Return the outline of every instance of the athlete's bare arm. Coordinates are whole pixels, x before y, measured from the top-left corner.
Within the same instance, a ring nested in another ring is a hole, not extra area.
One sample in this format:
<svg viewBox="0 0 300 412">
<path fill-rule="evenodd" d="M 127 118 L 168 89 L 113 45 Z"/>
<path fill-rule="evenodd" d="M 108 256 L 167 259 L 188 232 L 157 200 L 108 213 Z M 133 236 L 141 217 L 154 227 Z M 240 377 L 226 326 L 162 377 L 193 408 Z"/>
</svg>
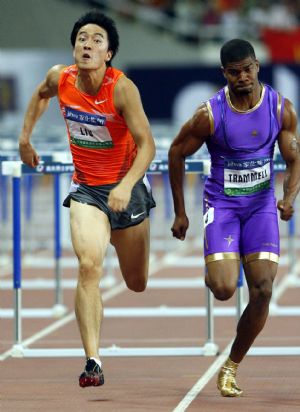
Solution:
<svg viewBox="0 0 300 412">
<path fill-rule="evenodd" d="M 279 200 L 277 206 L 280 211 L 280 216 L 282 220 L 289 220 L 294 213 L 293 204 L 300 189 L 300 141 L 297 132 L 297 115 L 291 102 L 286 98 L 283 117 L 283 125 L 278 139 L 278 143 L 281 154 L 286 163 L 286 169 L 283 187 L 284 196 L 282 200 Z"/>
<path fill-rule="evenodd" d="M 120 183 L 110 194 L 108 204 L 114 211 L 120 211 L 125 209 L 129 202 L 132 188 L 139 179 L 144 175 L 155 155 L 155 146 L 149 123 L 144 111 L 140 97 L 139 91 L 132 81 L 125 76 L 122 76 L 117 83 L 114 92 L 114 103 L 120 115 L 124 118 L 129 130 L 130 131 L 137 146 L 137 155 L 132 166 Z"/>
<path fill-rule="evenodd" d="M 189 224 L 185 209 L 183 184 L 184 176 L 184 168 L 185 158 L 195 153 L 203 144 L 210 135 L 211 133 L 209 115 L 206 105 L 202 104 L 191 119 L 184 124 L 179 133 L 172 143 L 169 152 L 169 173 L 170 181 L 173 197 L 175 216 L 174 223 L 171 229 L 173 233 L 173 236 L 181 240 L 184 240 Z"/>
<path fill-rule="evenodd" d="M 39 157 L 30 142 L 30 138 L 33 130 L 38 120 L 47 109 L 51 98 L 57 95 L 58 91 L 58 83 L 61 72 L 66 66 L 62 65 L 56 65 L 49 70 L 44 80 L 38 85 L 33 94 L 29 103 L 25 114 L 23 127 L 19 139 L 19 147 L 21 160 L 26 164 L 34 168 L 39 162 Z"/>
</svg>

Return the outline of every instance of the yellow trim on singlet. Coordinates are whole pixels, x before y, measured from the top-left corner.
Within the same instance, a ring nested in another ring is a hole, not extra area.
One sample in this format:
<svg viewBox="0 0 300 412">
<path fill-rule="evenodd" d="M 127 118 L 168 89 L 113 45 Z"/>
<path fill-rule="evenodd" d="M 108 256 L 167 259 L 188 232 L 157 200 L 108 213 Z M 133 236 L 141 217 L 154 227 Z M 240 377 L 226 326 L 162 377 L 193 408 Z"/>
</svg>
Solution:
<svg viewBox="0 0 300 412">
<path fill-rule="evenodd" d="M 208 102 L 207 100 L 206 105 L 208 111 L 210 127 L 210 134 L 213 135 L 214 133 L 215 126 L 214 123 L 214 118 L 212 109 L 211 105 L 209 101 Z"/>
<path fill-rule="evenodd" d="M 278 93 L 277 109 L 277 116 L 279 124 L 280 124 L 281 113 L 282 107 L 282 96 Z"/>
<path fill-rule="evenodd" d="M 247 263 L 257 260 L 268 260 L 277 263 L 279 262 L 279 257 L 277 254 L 270 252 L 259 252 L 255 253 L 249 254 L 243 257 L 242 260 L 244 264 Z"/>
<path fill-rule="evenodd" d="M 235 260 L 240 260 L 240 256 L 239 253 L 235 252 L 226 252 L 222 253 L 222 252 L 220 253 L 216 253 L 208 255 L 205 258 L 205 262 L 206 264 L 212 262 L 222 260 L 228 260 L 226 259 Z"/>
<path fill-rule="evenodd" d="M 261 95 L 259 100 L 254 107 L 248 110 L 241 110 L 234 107 L 230 99 L 229 89 L 228 86 L 225 86 L 224 91 L 225 89 L 225 94 L 227 102 L 230 107 L 233 111 L 238 113 L 245 114 L 249 113 L 257 109 L 261 104 L 264 98 L 265 93 L 266 89 L 264 85 L 262 85 L 262 90 Z"/>
</svg>

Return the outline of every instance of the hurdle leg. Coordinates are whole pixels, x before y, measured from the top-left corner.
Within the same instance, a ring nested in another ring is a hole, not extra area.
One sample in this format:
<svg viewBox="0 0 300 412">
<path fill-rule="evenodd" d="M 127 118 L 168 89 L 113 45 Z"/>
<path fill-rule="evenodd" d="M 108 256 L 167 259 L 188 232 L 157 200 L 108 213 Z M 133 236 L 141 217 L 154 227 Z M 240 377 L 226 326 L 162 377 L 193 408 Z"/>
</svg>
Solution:
<svg viewBox="0 0 300 412">
<path fill-rule="evenodd" d="M 206 294 L 207 312 L 207 316 L 206 320 L 207 324 L 207 340 L 203 348 L 203 352 L 204 356 L 212 356 L 217 354 L 219 349 L 217 344 L 214 341 L 214 325 L 213 304 L 213 300 L 214 298 L 212 293 L 208 287 L 206 287 Z"/>
<path fill-rule="evenodd" d="M 244 298 L 243 294 L 244 290 L 243 287 L 244 283 L 243 279 L 244 281 L 243 267 L 241 263 L 240 267 L 240 271 L 237 286 L 237 300 L 236 304 L 237 308 L 237 320 L 239 320 L 243 312 L 244 308 Z"/>
<path fill-rule="evenodd" d="M 1 220 L 4 224 L 8 219 L 8 214 L 7 195 L 8 189 L 7 180 L 7 176 L 2 176 L 1 174 L 0 179 L 0 189 L 1 197 L 0 195 L 1 209 Z"/>
<path fill-rule="evenodd" d="M 15 343 L 12 349 L 12 356 L 17 357 L 23 357 L 22 334 L 22 327 L 21 308 L 22 304 L 21 297 L 21 202 L 20 189 L 21 177 L 21 173 L 18 175 L 13 177 L 13 278 L 15 297 L 15 305 L 14 309 L 15 315 Z"/>
<path fill-rule="evenodd" d="M 276 277 L 273 284 L 273 291 L 271 300 L 270 305 L 270 313 L 275 315 L 279 312 L 280 308 L 278 301 L 282 294 L 287 288 L 292 287 L 297 284 L 298 274 L 297 275 L 296 246 L 296 236 L 295 219 L 294 215 L 288 222 L 288 243 L 287 247 L 288 263 L 288 272 L 281 281 Z"/>
<path fill-rule="evenodd" d="M 108 288 L 112 287 L 117 284 L 117 279 L 114 272 L 114 266 L 113 262 L 114 258 L 114 248 L 110 244 L 107 249 L 107 253 L 105 259 L 105 273 L 103 277 L 100 282 L 100 286 Z"/>
<path fill-rule="evenodd" d="M 63 295 L 61 277 L 62 277 L 61 260 L 61 237 L 60 228 L 61 224 L 60 213 L 60 175 L 55 173 L 54 178 L 54 237 L 55 243 L 54 247 L 55 269 L 55 305 L 53 309 L 53 314 L 55 317 L 59 317 L 65 314 L 67 310 L 63 303 Z"/>
<path fill-rule="evenodd" d="M 296 261 L 296 251 L 295 236 L 296 232 L 295 223 L 295 216 L 293 216 L 288 222 L 288 246 L 289 266 L 289 275 L 296 275 L 295 271 Z"/>
<path fill-rule="evenodd" d="M 169 176 L 167 172 L 163 172 L 162 175 L 163 188 L 164 210 L 164 222 L 165 222 L 171 226 L 172 210 L 172 198 L 170 185 L 169 180 Z M 164 247 L 169 250 L 170 248 L 169 232 L 165 231 Z"/>
<path fill-rule="evenodd" d="M 7 227 L 8 219 L 9 221 L 8 204 L 8 177 L 0 174 L 0 210 L 1 230 L 3 238 L 3 246 L 2 243 L 2 238 L 0 241 L 0 248 L 1 246 L 0 255 L 1 262 L 3 258 L 4 263 L 5 261 L 9 262 L 9 255 L 5 255 L 4 252 L 5 251 L 7 252 L 8 247 L 5 243 L 5 236 Z"/>
</svg>

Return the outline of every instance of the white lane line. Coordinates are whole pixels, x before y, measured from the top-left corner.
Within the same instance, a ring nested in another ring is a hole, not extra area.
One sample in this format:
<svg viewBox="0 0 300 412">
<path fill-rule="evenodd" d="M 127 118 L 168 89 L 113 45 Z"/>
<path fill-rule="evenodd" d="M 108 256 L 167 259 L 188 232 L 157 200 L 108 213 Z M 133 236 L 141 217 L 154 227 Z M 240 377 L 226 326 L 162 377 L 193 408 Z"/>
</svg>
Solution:
<svg viewBox="0 0 300 412">
<path fill-rule="evenodd" d="M 199 379 L 196 383 L 185 396 L 173 411 L 174 412 L 184 412 L 187 408 L 198 395 L 215 374 L 221 367 L 227 358 L 229 354 L 232 343 L 231 341 L 230 343 L 218 357 L 211 365 L 207 370 Z"/>
<path fill-rule="evenodd" d="M 31 344 L 53 332 L 68 323 L 75 319 L 75 315 L 74 310 L 73 312 L 60 319 L 52 324 L 33 335 L 20 343 L 22 347 L 27 347 Z M 166 262 L 169 255 L 176 256 L 179 258 L 186 253 L 190 252 L 190 243 L 186 242 L 185 244 L 181 244 L 180 249 L 174 252 L 169 253 L 161 258 L 157 262 L 153 262 L 150 267 L 149 273 L 149 277 L 160 270 L 166 267 Z M 105 302 L 121 293 L 127 289 L 125 282 L 121 282 L 109 290 L 105 291 L 102 295 L 103 302 Z M 0 361 L 7 359 L 13 351 L 13 347 L 11 349 L 1 354 L 0 355 Z"/>
</svg>

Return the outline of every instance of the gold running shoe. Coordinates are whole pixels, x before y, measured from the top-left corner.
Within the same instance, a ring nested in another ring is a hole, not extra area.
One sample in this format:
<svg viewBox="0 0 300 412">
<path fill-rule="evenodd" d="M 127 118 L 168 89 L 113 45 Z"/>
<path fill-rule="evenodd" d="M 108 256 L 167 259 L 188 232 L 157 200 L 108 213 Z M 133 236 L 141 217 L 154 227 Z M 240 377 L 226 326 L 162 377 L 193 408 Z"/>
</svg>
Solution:
<svg viewBox="0 0 300 412">
<path fill-rule="evenodd" d="M 217 386 L 220 391 L 222 396 L 227 397 L 238 397 L 242 395 L 243 391 L 237 386 L 236 381 L 236 375 L 238 363 L 233 362 L 229 357 L 222 367 L 218 375 Z"/>
</svg>

